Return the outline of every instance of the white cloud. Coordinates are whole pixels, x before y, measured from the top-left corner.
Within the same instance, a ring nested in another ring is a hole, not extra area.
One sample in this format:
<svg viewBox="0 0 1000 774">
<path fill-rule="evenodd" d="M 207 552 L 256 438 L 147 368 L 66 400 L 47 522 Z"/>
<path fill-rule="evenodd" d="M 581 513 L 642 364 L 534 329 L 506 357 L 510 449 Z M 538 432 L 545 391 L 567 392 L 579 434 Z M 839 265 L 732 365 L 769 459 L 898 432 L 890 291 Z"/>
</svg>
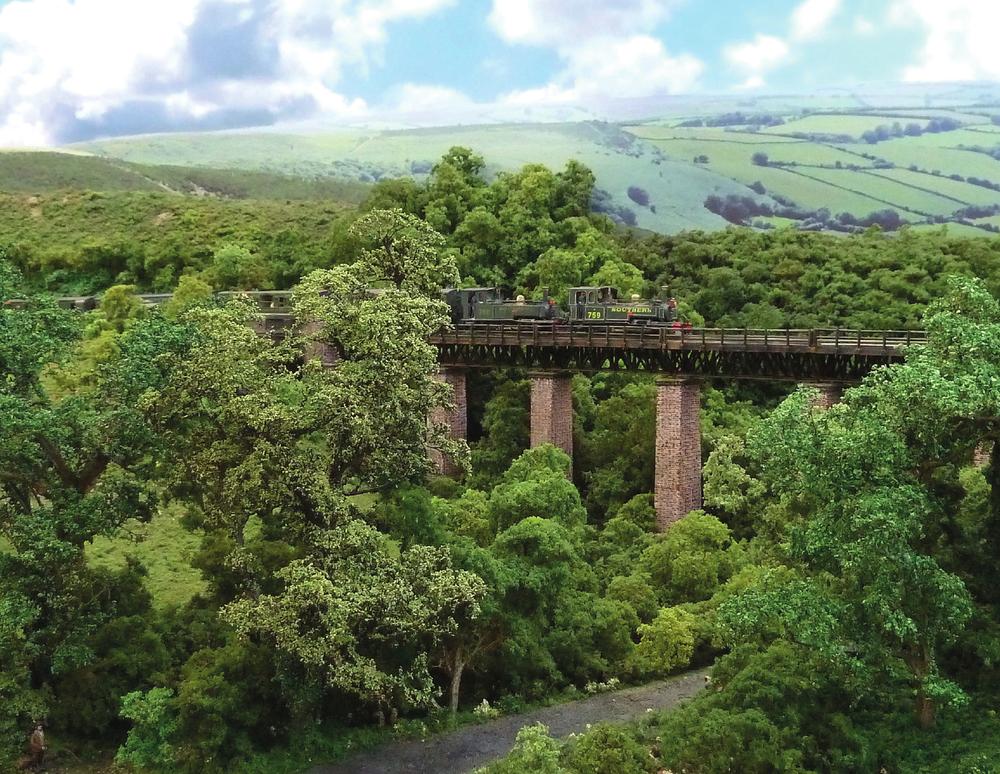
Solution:
<svg viewBox="0 0 1000 774">
<path fill-rule="evenodd" d="M 476 103 L 464 94 L 452 88 L 438 85 L 426 84 L 406 83 L 396 88 L 389 106 L 392 112 L 406 114 L 433 112 L 444 114 L 468 110 L 475 107 Z"/>
<path fill-rule="evenodd" d="M 751 75 L 742 83 L 735 87 L 740 90 L 753 90 L 761 88 L 765 86 L 766 82 L 761 75 Z"/>
<path fill-rule="evenodd" d="M 772 69 L 785 61 L 790 52 L 788 44 L 781 38 L 769 35 L 758 34 L 752 41 L 734 44 L 725 47 L 722 54 L 730 64 L 739 69 L 754 75 L 760 75 Z"/>
<path fill-rule="evenodd" d="M 874 23 L 864 16 L 859 16 L 854 19 L 853 28 L 856 34 L 865 36 L 873 34 L 876 30 Z"/>
<path fill-rule="evenodd" d="M 791 38 L 798 40 L 806 40 L 817 37 L 823 33 L 840 7 L 840 0 L 806 0 L 794 9 L 791 18 Z"/>
<path fill-rule="evenodd" d="M 505 42 L 556 47 L 572 46 L 582 40 L 594 37 L 619 37 L 635 32 L 647 32 L 667 17 L 671 9 L 677 5 L 677 0 L 616 0 L 612 3 L 605 0 L 494 0 L 488 21 Z"/>
<path fill-rule="evenodd" d="M 161 2 L 130 0 L 16 0 L 0 7 L 0 145 L 57 143 L 106 133 L 167 130 L 174 128 L 214 128 L 261 123 L 318 112 L 355 116 L 366 109 L 363 101 L 346 98 L 338 89 L 349 66 L 363 70 L 379 57 L 390 24 L 398 20 L 425 16 L 457 2 L 453 0 L 172 0 Z"/>
<path fill-rule="evenodd" d="M 791 60 L 795 52 L 793 47 L 821 36 L 828 29 L 830 22 L 840 9 L 841 0 L 805 0 L 794 8 L 789 20 L 789 34 L 785 37 L 758 33 L 752 40 L 729 44 L 722 49 L 723 56 L 732 68 L 741 74 L 744 80 L 733 88 L 741 90 L 759 89 L 766 85 L 765 74 Z"/>
<path fill-rule="evenodd" d="M 926 37 L 917 62 L 904 68 L 903 79 L 909 81 L 941 81 L 991 79 L 1000 79 L 1000 48 L 997 44 L 996 32 L 1000 27 L 1000 4 L 993 0 L 897 0 L 890 9 L 889 20 L 898 25 L 919 24 L 924 28 Z"/>
<path fill-rule="evenodd" d="M 635 35 L 620 39 L 595 39 L 579 46 L 567 57 L 566 66 L 550 83 L 539 88 L 515 91 L 502 96 L 501 101 L 508 104 L 530 105 L 553 103 L 586 105 L 602 98 L 613 97 L 627 98 L 692 91 L 703 71 L 703 62 L 690 55 L 670 56 L 659 39 L 644 35 Z"/>
<path fill-rule="evenodd" d="M 562 69 L 546 84 L 536 88 L 516 90 L 501 97 L 501 102 L 514 105 L 571 104 L 583 106 L 606 97 L 640 97 L 693 90 L 704 68 L 703 62 L 689 54 L 671 54 L 660 39 L 649 34 L 653 28 L 664 21 L 680 0 L 524 0 L 494 0 L 488 21 L 501 39 L 509 43 L 540 46 L 554 50 L 562 62 Z"/>
</svg>

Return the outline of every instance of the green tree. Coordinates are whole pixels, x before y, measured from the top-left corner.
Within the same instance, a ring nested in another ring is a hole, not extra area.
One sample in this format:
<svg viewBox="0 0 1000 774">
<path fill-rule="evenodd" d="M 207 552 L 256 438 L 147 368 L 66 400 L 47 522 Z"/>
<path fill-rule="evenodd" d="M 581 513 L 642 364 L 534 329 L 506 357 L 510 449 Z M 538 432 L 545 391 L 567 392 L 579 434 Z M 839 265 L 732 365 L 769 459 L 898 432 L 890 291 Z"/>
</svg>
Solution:
<svg viewBox="0 0 1000 774">
<path fill-rule="evenodd" d="M 719 520 L 701 511 L 694 511 L 677 522 L 662 536 L 644 552 L 641 563 L 644 570 L 649 572 L 663 600 L 670 603 L 689 602 L 707 599 L 739 568 L 742 560 L 740 547 L 732 541 L 730 530 Z"/>
<path fill-rule="evenodd" d="M 679 607 L 661 609 L 653 621 L 639 627 L 640 642 L 635 650 L 635 661 L 642 671 L 653 674 L 664 674 L 690 663 L 695 647 L 695 622 L 693 614 Z"/>
<path fill-rule="evenodd" d="M 558 743 L 549 735 L 547 727 L 540 723 L 522 727 L 517 735 L 514 747 L 507 757 L 482 769 L 479 774 L 518 774 L 528 771 L 539 774 L 567 774 L 567 770 L 560 765 L 560 753 Z"/>
<path fill-rule="evenodd" d="M 220 246 L 213 254 L 211 265 L 208 272 L 216 289 L 242 289 L 247 290 L 271 287 L 272 275 L 271 269 L 263 259 L 245 247 L 231 243 Z"/>
<path fill-rule="evenodd" d="M 1000 361 L 996 346 L 1000 307 L 979 283 L 955 279 L 951 294 L 934 308 L 927 321 L 929 343 L 908 353 L 905 363 L 871 374 L 861 387 L 848 391 L 845 402 L 825 412 L 812 409 L 807 390 L 790 397 L 749 439 L 748 450 L 761 467 L 763 481 L 809 517 L 793 525 L 789 555 L 801 576 L 789 582 L 758 585 L 723 606 L 730 629 L 738 636 L 774 627 L 829 657 L 854 666 L 858 683 L 908 674 L 921 726 L 933 725 L 936 706 L 963 701 L 959 687 L 940 672 L 940 648 L 953 641 L 971 615 L 971 598 L 961 579 L 944 568 L 933 550 L 934 541 L 950 540 L 940 526 L 948 523 L 955 489 L 940 485 L 954 460 L 965 459 L 978 434 L 993 426 L 1000 411 L 1000 397 L 994 387 Z"/>
<path fill-rule="evenodd" d="M 44 708 L 41 698 L 56 676 L 67 674 L 93 659 L 92 633 L 109 619 L 113 605 L 101 594 L 106 581 L 87 565 L 83 547 L 97 535 L 112 535 L 126 519 L 147 517 L 154 501 L 141 472 L 155 443 L 137 406 L 140 396 L 164 378 L 155 355 L 173 347 L 184 348 L 184 335 L 149 341 L 128 334 L 97 373 L 95 384 L 55 398 L 47 391 L 42 376 L 43 369 L 70 356 L 72 344 L 79 334 L 78 320 L 47 299 L 26 294 L 16 274 L 6 262 L 0 263 L 0 302 L 13 298 L 27 298 L 24 308 L 0 306 L 0 366 L 6 375 L 0 390 L 0 412 L 4 417 L 4 433 L 0 445 L 0 492 L 0 533 L 6 545 L 0 551 L 0 606 L 4 611 L 4 623 L 0 629 L 0 661 L 5 667 L 0 684 L 0 729 L 11 731 L 26 720 L 24 713 Z"/>
<path fill-rule="evenodd" d="M 336 347 L 341 356 L 333 368 L 298 361 L 303 339 L 294 335 L 277 344 L 252 331 L 253 309 L 238 301 L 221 308 L 193 307 L 179 318 L 198 333 L 185 359 L 173 363 L 170 381 L 143 402 L 168 443 L 165 469 L 172 493 L 191 502 L 195 520 L 207 529 L 201 565 L 211 570 L 223 617 L 242 636 L 266 643 L 277 663 L 292 663 L 312 682 L 353 696 L 391 718 L 403 707 L 427 707 L 437 695 L 428 667 L 443 640 L 478 614 L 484 584 L 474 573 L 453 569 L 447 550 L 414 544 L 402 550 L 360 517 L 356 496 L 424 480 L 429 444 L 462 458 L 463 446 L 426 427 L 430 410 L 449 397 L 436 378 L 436 353 L 426 338 L 448 320 L 439 290 L 457 280 L 453 259 L 442 251 L 442 238 L 421 221 L 399 211 L 371 211 L 354 225 L 361 251 L 357 262 L 315 272 L 304 279 L 295 294 L 297 318 L 319 325 L 315 335 Z"/>
<path fill-rule="evenodd" d="M 395 557 L 384 536 L 358 519 L 344 527 L 325 531 L 319 544 L 310 547 L 310 559 L 296 560 L 277 573 L 284 585 L 281 593 L 236 601 L 223 608 L 222 616 L 242 634 L 262 634 L 280 652 L 293 658 L 320 682 L 378 708 L 381 719 L 394 722 L 400 708 L 433 706 L 436 693 L 428 668 L 432 653 L 446 636 L 451 635 L 479 613 L 478 601 L 484 590 L 482 581 L 475 574 L 452 569 L 446 550 L 417 545 Z"/>
<path fill-rule="evenodd" d="M 175 753 L 171 740 L 177 729 L 178 723 L 171 702 L 173 690 L 165 688 L 154 688 L 146 692 L 136 691 L 123 695 L 121 705 L 121 716 L 133 724 L 125 743 L 119 748 L 115 757 L 116 763 L 151 769 L 165 769 L 175 764 Z"/>
<path fill-rule="evenodd" d="M 163 315 L 170 319 L 174 319 L 187 309 L 200 304 L 208 303 L 213 297 L 212 287 L 202 279 L 195 275 L 188 274 L 181 277 L 169 300 L 163 304 Z"/>
</svg>

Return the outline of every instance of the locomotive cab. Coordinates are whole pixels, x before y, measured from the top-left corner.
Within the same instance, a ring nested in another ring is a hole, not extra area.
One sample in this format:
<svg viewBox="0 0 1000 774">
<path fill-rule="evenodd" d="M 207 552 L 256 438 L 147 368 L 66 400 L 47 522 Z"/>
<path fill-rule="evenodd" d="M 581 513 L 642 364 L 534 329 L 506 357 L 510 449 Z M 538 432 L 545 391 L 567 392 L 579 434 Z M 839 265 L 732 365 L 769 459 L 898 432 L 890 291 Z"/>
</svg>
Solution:
<svg viewBox="0 0 1000 774">
<path fill-rule="evenodd" d="M 480 287 L 478 288 L 449 288 L 442 290 L 442 299 L 448 304 L 451 311 L 451 322 L 457 322 L 471 320 L 477 318 L 477 312 L 481 304 L 489 304 L 498 302 L 503 298 L 499 287 Z"/>
<path fill-rule="evenodd" d="M 608 286 L 586 286 L 572 288 L 569 291 L 570 320 L 574 321 L 587 322 L 608 322 L 632 324 L 642 324 L 671 322 L 677 319 L 676 300 L 643 299 L 633 294 L 629 300 L 620 299 L 615 288 Z"/>
<path fill-rule="evenodd" d="M 608 304 L 618 301 L 618 294 L 616 289 L 610 286 L 583 286 L 569 289 L 569 301 L 570 319 L 574 321 L 583 320 L 606 320 L 605 308 Z"/>
</svg>

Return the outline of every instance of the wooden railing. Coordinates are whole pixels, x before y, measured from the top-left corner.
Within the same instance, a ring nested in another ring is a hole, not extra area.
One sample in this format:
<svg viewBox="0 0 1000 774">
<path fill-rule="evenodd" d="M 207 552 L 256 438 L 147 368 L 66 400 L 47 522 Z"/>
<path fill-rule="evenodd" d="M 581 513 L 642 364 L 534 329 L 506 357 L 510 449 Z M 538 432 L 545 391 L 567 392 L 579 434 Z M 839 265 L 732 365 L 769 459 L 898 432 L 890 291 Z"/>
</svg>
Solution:
<svg viewBox="0 0 1000 774">
<path fill-rule="evenodd" d="M 478 323 L 460 323 L 433 336 L 431 342 L 441 345 L 540 347 L 573 347 L 660 350 L 803 352 L 841 354 L 895 354 L 904 347 L 926 341 L 923 331 L 896 331 L 841 329 L 674 328 L 657 326 L 546 322 L 482 322 Z"/>
</svg>

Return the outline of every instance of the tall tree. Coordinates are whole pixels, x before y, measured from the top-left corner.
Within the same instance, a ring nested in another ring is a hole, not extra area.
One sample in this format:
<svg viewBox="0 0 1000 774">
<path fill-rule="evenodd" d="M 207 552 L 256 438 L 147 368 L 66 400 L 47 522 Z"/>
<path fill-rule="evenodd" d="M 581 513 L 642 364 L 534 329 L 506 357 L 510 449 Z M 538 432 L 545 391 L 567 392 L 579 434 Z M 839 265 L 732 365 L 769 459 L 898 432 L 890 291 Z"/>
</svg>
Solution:
<svg viewBox="0 0 1000 774">
<path fill-rule="evenodd" d="M 6 262 L 0 261 L 0 365 L 5 378 L 0 383 L 0 471 L 0 648 L 0 733 L 10 734 L 28 711 L 45 713 L 43 696 L 53 677 L 86 663 L 92 654 L 89 637 L 109 616 L 108 589 L 86 562 L 83 547 L 97 535 L 112 535 L 126 519 L 147 516 L 154 501 L 141 472 L 154 442 L 138 406 L 145 391 L 155 387 L 165 376 L 156 358 L 162 351 L 187 347 L 184 330 L 160 331 L 152 338 L 140 335 L 121 339 L 106 355 L 91 380 L 62 380 L 63 389 L 57 397 L 47 390 L 45 374 L 60 365 L 72 370 L 73 345 L 80 335 L 81 320 L 46 298 L 25 293 L 17 275 Z"/>
<path fill-rule="evenodd" d="M 788 557 L 801 575 L 790 581 L 770 580 L 731 601 L 726 612 L 735 633 L 782 627 L 789 637 L 853 668 L 859 680 L 907 674 L 916 695 L 916 715 L 924 727 L 934 724 L 936 706 L 962 700 L 961 690 L 940 671 L 939 651 L 956 637 L 972 613 L 969 591 L 958 576 L 943 565 L 947 558 L 939 549 L 953 541 L 948 529 L 956 509 L 955 487 L 948 484 L 980 438 L 996 432 L 1000 408 L 1000 306 L 979 282 L 956 278 L 946 299 L 934 306 L 927 320 L 928 344 L 909 351 L 904 364 L 876 371 L 858 388 L 846 392 L 844 403 L 825 411 L 812 408 L 806 391 L 789 398 L 749 437 L 748 450 L 761 466 L 763 478 L 800 518 L 792 523 Z"/>
<path fill-rule="evenodd" d="M 252 331 L 253 308 L 238 302 L 222 308 L 196 306 L 179 318 L 199 332 L 194 347 L 147 406 L 169 442 L 172 491 L 196 504 L 201 523 L 209 530 L 205 549 L 214 552 L 215 585 L 224 617 L 240 634 L 258 637 L 272 647 L 276 659 L 289 659 L 320 683 L 376 706 L 385 720 L 405 706 L 425 706 L 435 699 L 428 663 L 440 640 L 477 612 L 483 583 L 474 573 L 453 569 L 447 551 L 418 545 L 401 550 L 362 518 L 357 497 L 423 479 L 429 468 L 427 450 L 431 444 L 464 461 L 468 450 L 426 423 L 432 408 L 451 398 L 436 378 L 436 351 L 427 338 L 449 320 L 439 289 L 457 282 L 454 261 L 442 249 L 443 239 L 421 220 L 402 212 L 374 210 L 358 220 L 353 231 L 362 248 L 358 262 L 309 274 L 295 291 L 295 317 L 308 323 L 278 344 Z M 299 361 L 307 339 L 319 339 L 339 353 L 335 365 Z"/>
</svg>

